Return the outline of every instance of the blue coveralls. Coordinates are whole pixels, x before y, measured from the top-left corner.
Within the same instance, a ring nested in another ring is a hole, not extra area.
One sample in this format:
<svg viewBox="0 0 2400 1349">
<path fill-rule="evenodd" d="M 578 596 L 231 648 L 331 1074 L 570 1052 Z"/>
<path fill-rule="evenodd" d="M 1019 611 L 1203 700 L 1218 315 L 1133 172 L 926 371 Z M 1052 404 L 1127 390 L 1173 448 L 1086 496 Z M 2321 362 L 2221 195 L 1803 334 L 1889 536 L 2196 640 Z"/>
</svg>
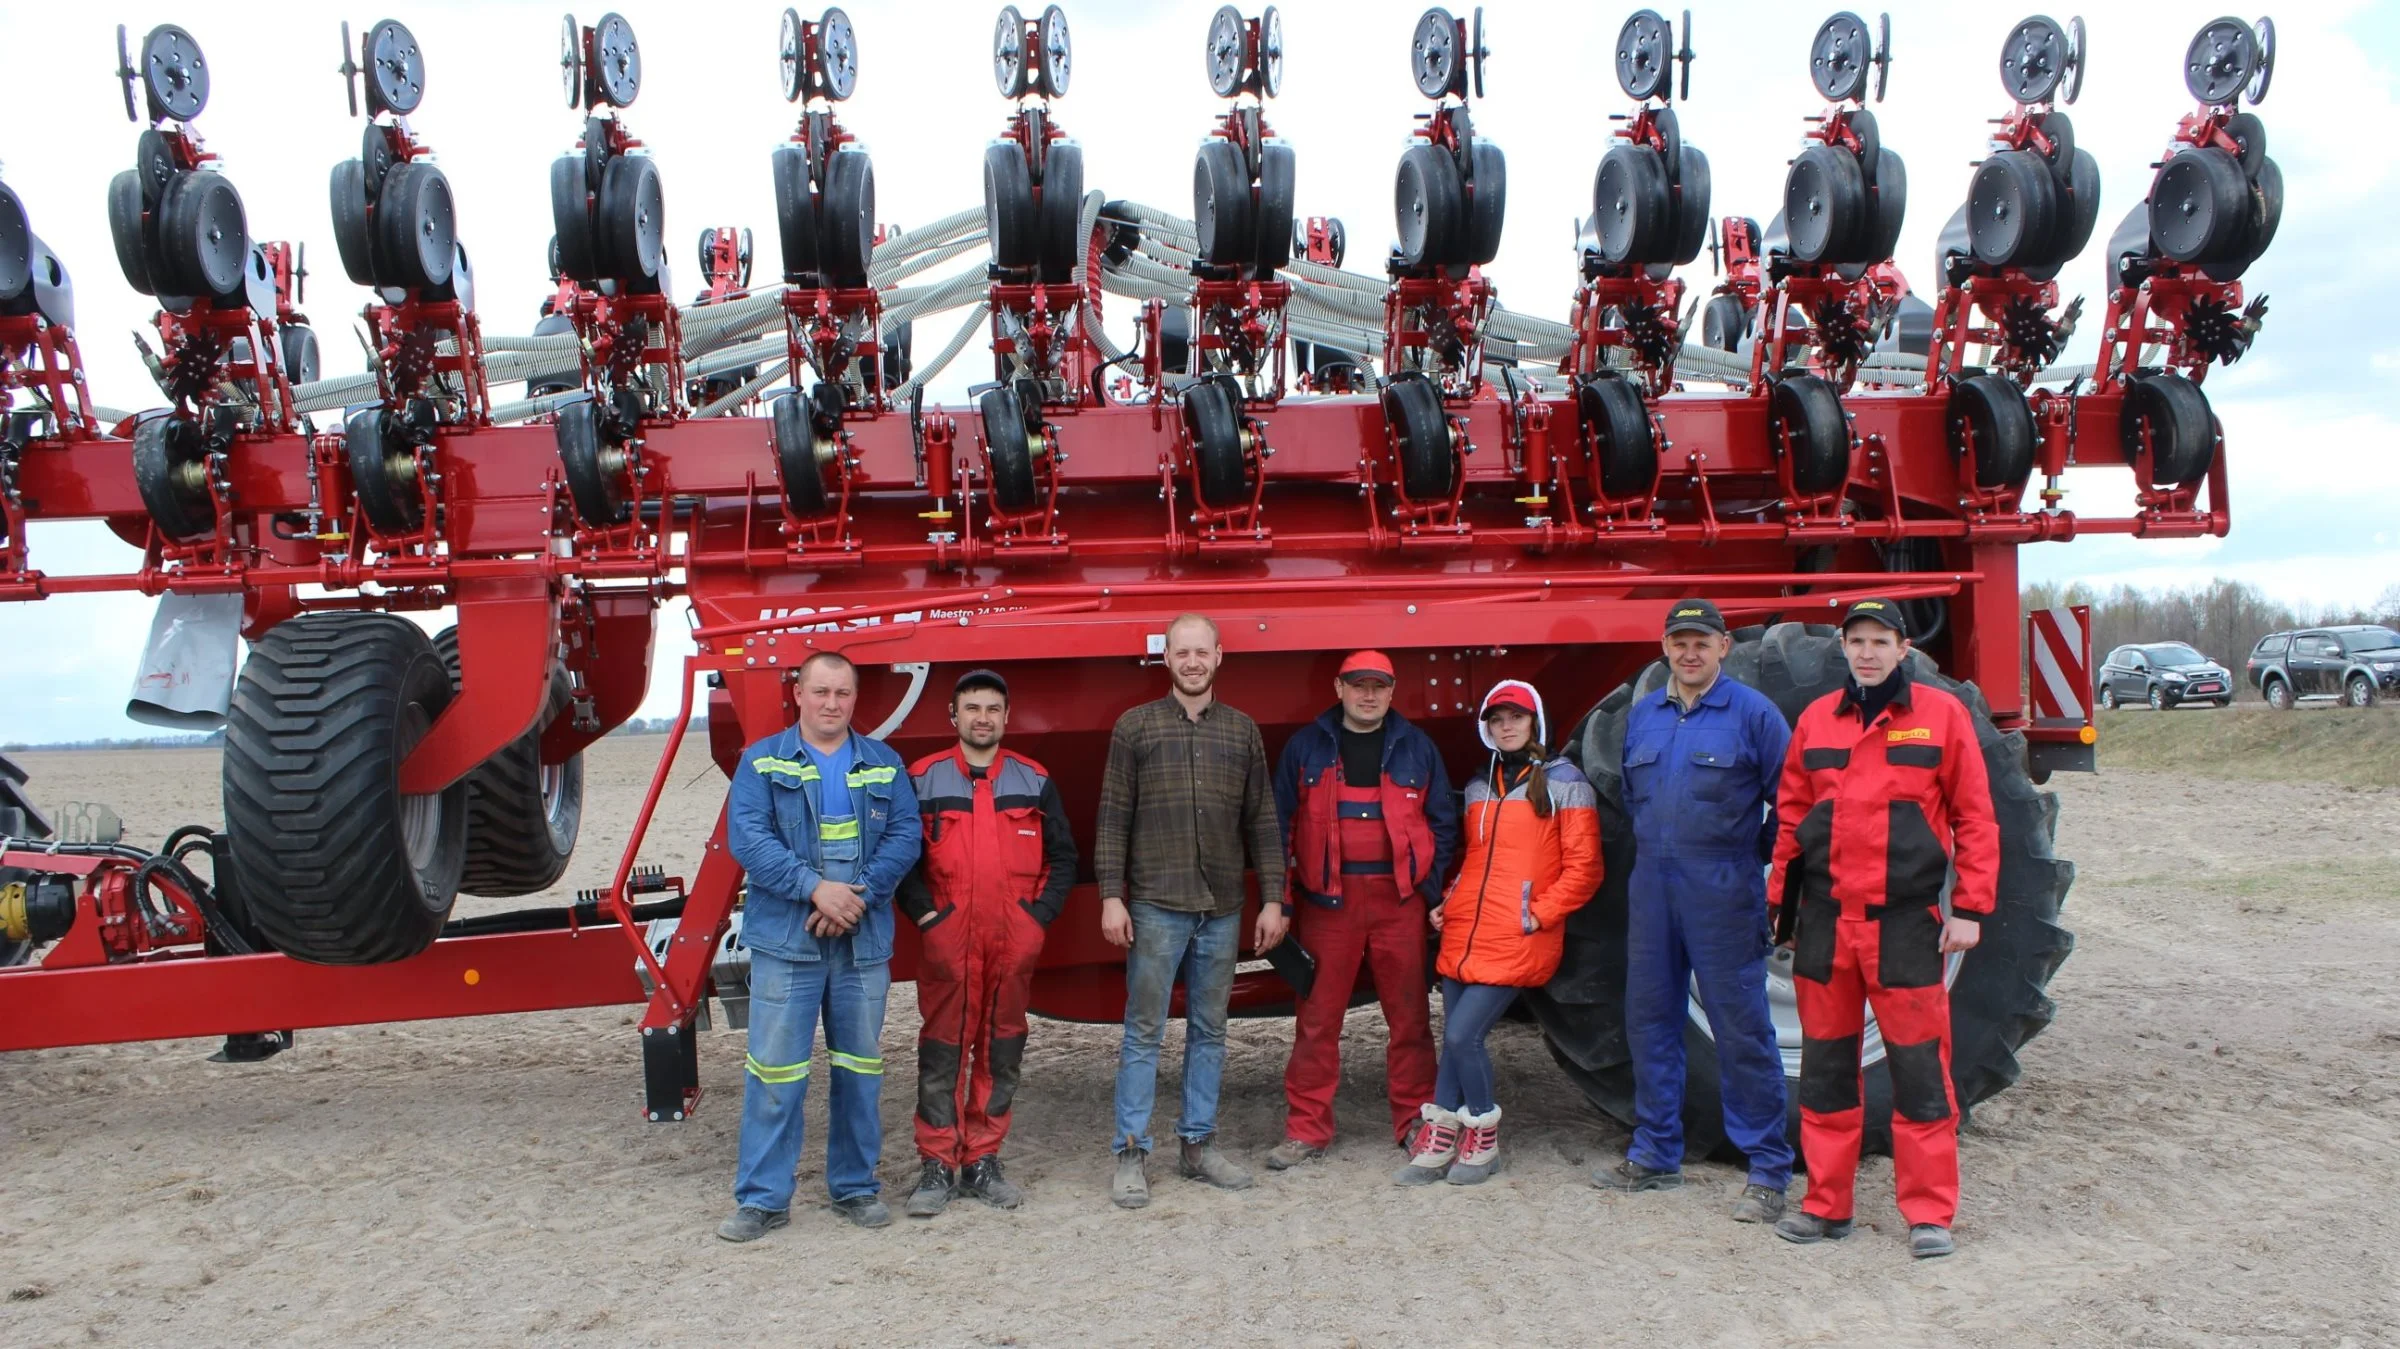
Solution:
<svg viewBox="0 0 2400 1349">
<path fill-rule="evenodd" d="M 1636 1084 L 1636 1127 L 1628 1157 L 1641 1166 L 1674 1172 L 1683 1162 L 1687 1000 L 1695 976 L 1719 1061 L 1726 1136 L 1748 1158 L 1750 1182 L 1781 1190 L 1788 1184 L 1794 1157 L 1787 1135 L 1785 1074 L 1765 993 L 1765 965 L 1773 943 L 1765 906 L 1765 870 L 1775 838 L 1773 807 L 1791 730 L 1774 704 L 1754 689 L 1722 675 L 1688 712 L 1663 689 L 1637 700 L 1628 716 L 1623 759 L 1624 798 L 1635 838 L 1635 862 L 1629 876 L 1627 1024 Z"/>
</svg>

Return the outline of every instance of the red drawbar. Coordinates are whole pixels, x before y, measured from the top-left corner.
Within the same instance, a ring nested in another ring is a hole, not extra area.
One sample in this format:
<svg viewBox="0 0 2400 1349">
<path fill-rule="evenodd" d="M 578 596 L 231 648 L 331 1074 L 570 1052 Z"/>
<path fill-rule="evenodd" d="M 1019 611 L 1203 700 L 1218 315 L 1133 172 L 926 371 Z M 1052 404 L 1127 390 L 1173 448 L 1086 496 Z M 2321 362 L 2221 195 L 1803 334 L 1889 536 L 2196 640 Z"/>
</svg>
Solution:
<svg viewBox="0 0 2400 1349">
<path fill-rule="evenodd" d="M 1956 1109 L 1950 1069 L 1951 1044 L 1948 993 L 1939 976 L 1943 961 L 1937 950 L 1938 910 L 1926 917 L 1927 906 L 1908 906 L 1887 917 L 1835 919 L 1831 905 L 1803 911 L 1802 925 L 1820 924 L 1818 933 L 1802 933 L 1802 949 L 1831 947 L 1829 977 L 1821 980 L 1803 972 L 1794 981 L 1804 1041 L 1800 1083 L 1801 1141 L 1809 1176 L 1803 1211 L 1835 1222 L 1854 1217 L 1854 1181 L 1861 1148 L 1863 1086 L 1859 1064 L 1864 1005 L 1871 1005 L 1884 1040 L 1893 1089 L 1892 1122 L 1896 1203 L 1908 1224 L 1952 1225 L 1959 1198 Z M 1932 981 L 1916 986 L 1889 986 L 1886 977 L 1917 981 L 1927 972 Z"/>
</svg>

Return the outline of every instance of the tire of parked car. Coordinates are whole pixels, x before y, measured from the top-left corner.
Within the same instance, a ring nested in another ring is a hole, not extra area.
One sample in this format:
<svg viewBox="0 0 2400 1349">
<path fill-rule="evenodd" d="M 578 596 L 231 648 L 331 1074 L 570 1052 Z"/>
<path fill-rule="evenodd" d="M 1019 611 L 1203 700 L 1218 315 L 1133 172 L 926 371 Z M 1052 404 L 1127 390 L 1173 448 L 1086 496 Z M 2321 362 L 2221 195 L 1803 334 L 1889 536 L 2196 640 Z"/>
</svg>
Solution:
<svg viewBox="0 0 2400 1349">
<path fill-rule="evenodd" d="M 2115 710 L 2118 706 L 2117 700 L 2112 687 L 2104 685 L 2101 689 L 2098 696 L 2098 706 L 2103 710 Z"/>
<path fill-rule="evenodd" d="M 2376 702 L 2378 695 L 2375 681 L 2364 673 L 2353 673 L 2345 683 L 2345 702 L 2350 706 L 2358 708 L 2372 707 Z"/>
<path fill-rule="evenodd" d="M 2165 711 L 2172 705 L 2167 699 L 2161 686 L 2154 684 L 2149 687 L 2147 702 L 2153 711 Z"/>
<path fill-rule="evenodd" d="M 2018 1080 L 2017 1050 L 2048 1026 L 2056 1012 L 2045 988 L 2075 942 L 2057 920 L 2076 868 L 2053 854 L 2057 815 L 2056 794 L 2037 790 L 2027 774 L 2022 735 L 1997 731 L 1980 690 L 1944 677 L 1922 655 L 1912 656 L 1911 677 L 1954 693 L 1968 704 L 1985 756 L 2002 841 L 1996 912 L 1983 921 L 1981 943 L 1961 960 L 1952 981 L 1953 1079 L 1962 1113 Z M 1655 662 L 1588 712 L 1564 744 L 1596 788 L 1603 835 L 1604 881 L 1595 899 L 1568 919 L 1562 965 L 1548 984 L 1524 997 L 1556 1061 L 1596 1108 L 1630 1126 L 1634 1117 L 1634 1090 L 1624 1006 L 1627 959 L 1627 883 L 1635 849 L 1622 803 L 1621 759 L 1626 713 L 1636 697 L 1659 688 L 1667 676 L 1663 662 Z M 1840 687 L 1847 673 L 1834 627 L 1785 623 L 1743 633 L 1725 663 L 1726 674 L 1765 693 L 1791 721 L 1813 700 Z M 1687 1160 L 1725 1151 L 1717 1056 L 1707 1028 L 1687 1018 L 1684 1128 Z M 1879 1153 L 1890 1149 L 1890 1087 L 1888 1069 L 1880 1059 L 1865 1069 L 1865 1146 Z M 1796 1078 L 1787 1076 L 1790 1139 L 1798 1140 Z"/>
<path fill-rule="evenodd" d="M 2269 706 L 2277 710 L 2291 710 L 2297 705 L 2288 682 L 2278 677 L 2269 677 L 2263 681 L 2262 695 Z"/>
</svg>

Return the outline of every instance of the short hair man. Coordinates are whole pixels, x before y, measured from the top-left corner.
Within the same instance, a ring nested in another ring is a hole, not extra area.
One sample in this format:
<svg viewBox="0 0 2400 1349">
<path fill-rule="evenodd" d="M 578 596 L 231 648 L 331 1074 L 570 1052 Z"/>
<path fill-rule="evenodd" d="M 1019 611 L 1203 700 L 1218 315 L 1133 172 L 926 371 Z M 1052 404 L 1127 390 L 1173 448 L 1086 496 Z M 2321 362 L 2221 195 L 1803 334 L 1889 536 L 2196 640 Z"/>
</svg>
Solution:
<svg viewBox="0 0 2400 1349">
<path fill-rule="evenodd" d="M 1680 1186 L 1687 1065 L 1683 1038 L 1691 986 L 1696 982 L 1715 1046 L 1726 1137 L 1747 1156 L 1748 1181 L 1732 1212 L 1738 1222 L 1774 1222 L 1783 1216 L 1793 1159 L 1782 1061 L 1767 1000 L 1765 974 L 1770 946 L 1762 865 L 1772 852 L 1775 796 L 1790 733 L 1781 713 L 1766 696 L 1722 673 L 1732 640 L 1718 606 L 1696 597 L 1670 605 L 1661 644 L 1670 675 L 1662 689 L 1637 699 L 1628 711 L 1622 755 L 1623 800 L 1635 840 L 1635 861 L 1628 877 L 1627 1027 L 1634 1067 L 1636 1126 L 1626 1159 L 1592 1177 L 1603 1188 L 1640 1192 Z"/>
<path fill-rule="evenodd" d="M 1293 734 L 1279 757 L 1273 788 L 1292 875 L 1298 936 L 1317 960 L 1314 981 L 1298 1005 L 1286 1080 L 1286 1139 L 1268 1155 L 1267 1165 L 1279 1171 L 1319 1157 L 1334 1139 L 1342 1027 L 1361 965 L 1368 967 L 1387 1022 L 1386 1085 L 1393 1137 L 1404 1149 L 1434 1094 L 1437 1061 L 1430 1026 L 1427 974 L 1428 913 L 1442 903 L 1442 886 L 1458 844 L 1457 804 L 1440 755 L 1428 736 L 1393 708 L 1396 668 L 1382 651 L 1359 651 L 1344 659 L 1336 676 L 1334 706 Z"/>
<path fill-rule="evenodd" d="M 751 954 L 750 1025 L 735 1194 L 738 1209 L 717 1230 L 728 1241 L 752 1241 L 787 1222 L 803 1135 L 803 1112 L 818 1022 L 823 1019 L 830 1074 L 826 1179 L 836 1209 L 859 1227 L 881 1227 L 890 1221 L 875 1172 L 880 1150 L 881 1034 L 890 979 L 893 893 L 919 856 L 922 830 L 914 794 L 896 752 L 851 727 L 859 689 L 856 667 L 839 654 L 820 651 L 795 671 L 798 723 L 749 746 L 734 767 L 727 809 L 728 849 L 748 874 L 743 939 Z"/>
<path fill-rule="evenodd" d="M 1023 1194 L 1003 1174 L 998 1154 L 1007 1136 L 1026 1042 L 1030 986 L 1046 932 L 1075 882 L 1078 854 L 1057 787 L 1041 764 L 1001 746 L 1009 711 L 1009 685 L 998 672 L 977 668 L 956 681 L 949 712 L 959 741 L 909 768 L 926 835 L 922 860 L 901 887 L 896 902 L 921 932 L 918 999 L 922 1022 L 915 1135 L 922 1173 L 906 1210 L 914 1218 L 942 1213 L 954 1193 L 973 1195 L 998 1208 L 1017 1208 Z"/>
<path fill-rule="evenodd" d="M 1248 1188 L 1253 1178 L 1214 1145 L 1227 1013 L 1246 896 L 1244 854 L 1256 869 L 1261 902 L 1254 943 L 1263 953 L 1286 934 L 1281 843 L 1263 741 L 1255 721 L 1215 698 L 1214 679 L 1224 656 L 1214 622 L 1189 613 L 1171 623 L 1165 636 L 1170 695 L 1126 711 L 1112 731 L 1100 796 L 1095 852 L 1104 939 L 1129 950 L 1127 1004 L 1115 1097 L 1113 1202 L 1127 1209 L 1149 1201 L 1147 1162 L 1159 1050 L 1178 972 L 1183 974 L 1187 1001 L 1182 1110 L 1178 1125 L 1181 1174 L 1226 1189 Z"/>
<path fill-rule="evenodd" d="M 1950 1254 L 1958 1195 L 1957 1112 L 1951 1077 L 1946 958 L 1979 943 L 1979 918 L 1994 910 L 1999 840 L 1983 753 L 1971 715 L 1958 697 L 1910 678 L 1904 612 L 1890 599 L 1865 599 L 1851 606 L 1841 627 L 1849 684 L 1809 705 L 1800 718 L 1783 768 L 1770 893 L 1796 912 L 1794 979 L 1803 1039 L 1800 1079 L 1801 1141 L 1810 1177 L 1801 1209 L 1779 1222 L 1776 1233 L 1798 1244 L 1847 1237 L 1853 1229 L 1853 1185 L 1863 1129 L 1861 1063 L 1862 1002 L 1872 1006 L 1884 1044 L 1891 1082 L 1895 1190 L 1918 1259 Z M 1944 881 L 1954 869 L 1949 916 L 1939 908 Z"/>
</svg>

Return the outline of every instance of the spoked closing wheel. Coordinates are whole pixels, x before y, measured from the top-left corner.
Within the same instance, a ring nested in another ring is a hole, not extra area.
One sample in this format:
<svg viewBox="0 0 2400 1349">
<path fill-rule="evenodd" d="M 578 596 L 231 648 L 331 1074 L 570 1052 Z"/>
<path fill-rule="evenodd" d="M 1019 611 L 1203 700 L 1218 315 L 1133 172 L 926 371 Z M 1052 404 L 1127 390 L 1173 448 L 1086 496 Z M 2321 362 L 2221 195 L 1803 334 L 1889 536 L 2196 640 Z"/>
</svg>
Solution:
<svg viewBox="0 0 2400 1349">
<path fill-rule="evenodd" d="M 1655 493 L 1659 470 L 1653 427 L 1640 391 L 1628 380 L 1606 373 L 1583 380 L 1577 387 L 1577 404 L 1591 483 L 1599 494 L 1617 502 L 1649 497 Z"/>
<path fill-rule="evenodd" d="M 162 535 L 172 540 L 189 541 L 212 533 L 216 523 L 215 504 L 208 485 L 208 450 L 206 434 L 198 424 L 185 418 L 162 414 L 139 422 L 134 431 L 132 461 L 136 485 L 146 510 Z"/>
<path fill-rule="evenodd" d="M 1036 460 L 1044 451 L 1040 431 L 1028 422 L 1026 408 L 1015 389 L 1004 386 L 986 391 L 978 400 L 988 461 L 992 501 L 1000 511 L 1017 516 L 1035 510 L 1041 502 Z"/>
<path fill-rule="evenodd" d="M 1184 392 L 1183 417 L 1191 439 L 1199 500 L 1210 509 L 1224 510 L 1247 504 L 1252 494 L 1241 399 L 1232 378 L 1220 375 L 1199 379 Z"/>
<path fill-rule="evenodd" d="M 1403 496 L 1413 504 L 1426 505 L 1448 500 L 1457 485 L 1458 455 L 1439 386 L 1421 372 L 1404 371 L 1390 378 L 1383 397 L 1399 466 L 1399 483 Z"/>
</svg>

